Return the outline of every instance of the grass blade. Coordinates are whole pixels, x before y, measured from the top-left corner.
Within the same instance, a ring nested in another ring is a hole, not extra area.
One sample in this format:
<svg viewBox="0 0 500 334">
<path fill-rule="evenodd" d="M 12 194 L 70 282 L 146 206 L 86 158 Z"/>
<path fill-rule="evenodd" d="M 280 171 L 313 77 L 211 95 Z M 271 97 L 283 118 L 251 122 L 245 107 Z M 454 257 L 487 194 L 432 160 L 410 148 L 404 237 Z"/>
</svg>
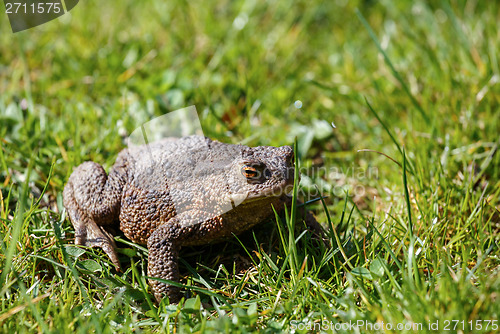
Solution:
<svg viewBox="0 0 500 334">
<path fill-rule="evenodd" d="M 384 60 L 391 70 L 391 71 L 396 79 L 402 85 L 403 89 L 426 123 L 429 124 L 430 120 L 426 113 L 423 109 L 420 104 L 411 93 L 408 87 L 403 79 L 392 63 L 386 52 L 382 48 L 378 39 L 375 33 L 360 11 L 356 8 L 356 13 L 359 19 L 368 32 L 371 38 L 379 51 L 383 56 Z"/>
</svg>

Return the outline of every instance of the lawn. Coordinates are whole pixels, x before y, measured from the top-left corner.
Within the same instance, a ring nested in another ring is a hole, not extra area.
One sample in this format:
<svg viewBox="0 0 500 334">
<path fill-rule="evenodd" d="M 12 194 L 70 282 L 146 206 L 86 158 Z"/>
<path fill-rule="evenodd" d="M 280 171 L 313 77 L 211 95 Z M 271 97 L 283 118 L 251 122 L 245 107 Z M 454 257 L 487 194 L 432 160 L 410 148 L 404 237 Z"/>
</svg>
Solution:
<svg viewBox="0 0 500 334">
<path fill-rule="evenodd" d="M 500 222 L 500 32 L 500 4 L 496 1 L 275 1 L 261 2 L 253 0 L 189 2 L 183 1 L 86 0 L 79 3 L 70 13 L 43 25 L 13 35 L 5 12 L 0 14 L 0 333 L 219 332 L 277 332 L 402 333 L 409 332 L 495 333 L 499 332 L 500 279 L 499 238 Z M 147 249 L 116 236 L 123 272 L 117 272 L 102 250 L 73 247 L 74 231 L 62 204 L 62 190 L 74 167 L 87 160 L 98 162 L 108 171 L 133 130 L 155 117 L 191 105 L 196 106 L 205 136 L 224 142 L 276 146 L 295 145 L 302 180 L 294 190 L 324 227 L 328 241 L 326 247 L 304 230 L 302 220 L 290 212 L 220 244 L 183 248 L 179 265 L 186 298 L 180 304 L 155 303 L 146 279 Z"/>
</svg>

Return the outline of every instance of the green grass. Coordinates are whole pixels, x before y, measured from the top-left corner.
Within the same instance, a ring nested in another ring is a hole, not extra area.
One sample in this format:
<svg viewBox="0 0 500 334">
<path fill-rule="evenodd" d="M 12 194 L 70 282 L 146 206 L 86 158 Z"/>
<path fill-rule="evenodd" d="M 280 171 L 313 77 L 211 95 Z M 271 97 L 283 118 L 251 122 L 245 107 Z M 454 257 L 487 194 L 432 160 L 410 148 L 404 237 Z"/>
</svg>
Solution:
<svg viewBox="0 0 500 334">
<path fill-rule="evenodd" d="M 248 1 L 188 2 L 186 1 L 81 1 L 69 15 L 28 31 L 12 34 L 5 14 L 0 14 L 0 332 L 198 332 L 202 331 L 277 332 L 316 326 L 360 321 L 421 326 L 430 333 L 429 324 L 440 323 L 436 333 L 444 331 L 448 320 L 451 332 L 498 333 L 486 320 L 498 320 L 500 280 L 499 240 L 500 218 L 500 75 L 498 22 L 500 7 L 496 1 L 334 1 L 266 2 Z M 149 119 L 188 105 L 197 106 L 205 134 L 221 141 L 254 145 L 286 145 L 297 139 L 302 178 L 297 194 L 307 201 L 326 196 L 309 204 L 326 231 L 331 247 L 324 247 L 303 230 L 301 219 L 293 219 L 295 209 L 285 217 L 279 217 L 222 244 L 183 249 L 181 256 L 181 274 L 190 298 L 178 305 L 154 305 L 145 279 L 147 250 L 120 237 L 118 241 L 124 271 L 118 274 L 101 250 L 72 247 L 74 231 L 62 207 L 62 189 L 73 168 L 85 160 L 97 161 L 109 170 L 129 133 Z M 411 330 L 359 330 L 363 332 L 415 332 Z M 300 110 L 293 105 L 298 99 L 303 103 Z"/>
</svg>

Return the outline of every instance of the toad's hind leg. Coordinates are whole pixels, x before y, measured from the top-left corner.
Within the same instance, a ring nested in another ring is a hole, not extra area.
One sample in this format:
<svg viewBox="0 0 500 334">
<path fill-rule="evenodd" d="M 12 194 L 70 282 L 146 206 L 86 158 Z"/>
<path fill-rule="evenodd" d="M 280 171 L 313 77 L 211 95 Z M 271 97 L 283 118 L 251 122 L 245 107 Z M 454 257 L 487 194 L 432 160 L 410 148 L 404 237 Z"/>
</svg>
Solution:
<svg viewBox="0 0 500 334">
<path fill-rule="evenodd" d="M 108 176 L 100 165 L 92 162 L 86 162 L 77 167 L 70 177 L 64 189 L 63 200 L 71 221 L 75 229 L 75 244 L 102 248 L 109 257 L 118 270 L 120 270 L 120 264 L 116 252 L 116 247 L 112 235 L 105 230 L 105 225 L 109 225 L 117 221 L 120 207 L 121 191 L 125 182 L 125 176 L 124 159 L 117 159 L 117 162 Z"/>
<path fill-rule="evenodd" d="M 116 251 L 116 245 L 112 235 L 101 226 L 97 225 L 93 219 L 75 209 L 68 209 L 69 215 L 75 229 L 75 245 L 82 245 L 90 247 L 97 247 L 103 249 L 119 272 L 121 268 Z"/>
</svg>

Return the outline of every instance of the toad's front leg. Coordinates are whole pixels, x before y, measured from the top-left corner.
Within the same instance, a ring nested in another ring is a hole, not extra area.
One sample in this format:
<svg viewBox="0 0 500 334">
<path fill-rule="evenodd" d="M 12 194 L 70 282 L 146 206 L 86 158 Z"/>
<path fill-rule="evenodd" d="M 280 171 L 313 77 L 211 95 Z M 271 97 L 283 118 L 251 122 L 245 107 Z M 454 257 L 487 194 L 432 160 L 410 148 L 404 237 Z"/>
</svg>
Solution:
<svg viewBox="0 0 500 334">
<path fill-rule="evenodd" d="M 179 275 L 178 260 L 180 245 L 180 240 L 178 239 L 180 226 L 175 218 L 164 224 L 159 226 L 151 235 L 148 239 L 148 276 L 172 281 L 179 282 Z M 163 297 L 168 296 L 170 303 L 178 303 L 181 297 L 181 293 L 179 288 L 150 278 L 149 283 L 156 299 L 159 303 Z"/>
</svg>

